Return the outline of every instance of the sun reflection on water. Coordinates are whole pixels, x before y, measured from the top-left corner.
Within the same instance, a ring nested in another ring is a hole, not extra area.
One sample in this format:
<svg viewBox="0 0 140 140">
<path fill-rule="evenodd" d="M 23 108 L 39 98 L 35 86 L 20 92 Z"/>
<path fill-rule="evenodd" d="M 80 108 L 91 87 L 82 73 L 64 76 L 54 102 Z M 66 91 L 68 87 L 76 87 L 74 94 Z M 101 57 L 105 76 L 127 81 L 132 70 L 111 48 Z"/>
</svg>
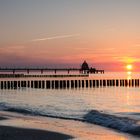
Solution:
<svg viewBox="0 0 140 140">
<path fill-rule="evenodd" d="M 128 80 L 132 79 L 132 73 L 133 72 L 129 71 L 127 73 L 127 78 Z"/>
<path fill-rule="evenodd" d="M 127 78 L 128 80 L 132 79 L 132 71 L 133 65 L 132 64 L 128 64 L 126 65 L 127 73 Z"/>
</svg>

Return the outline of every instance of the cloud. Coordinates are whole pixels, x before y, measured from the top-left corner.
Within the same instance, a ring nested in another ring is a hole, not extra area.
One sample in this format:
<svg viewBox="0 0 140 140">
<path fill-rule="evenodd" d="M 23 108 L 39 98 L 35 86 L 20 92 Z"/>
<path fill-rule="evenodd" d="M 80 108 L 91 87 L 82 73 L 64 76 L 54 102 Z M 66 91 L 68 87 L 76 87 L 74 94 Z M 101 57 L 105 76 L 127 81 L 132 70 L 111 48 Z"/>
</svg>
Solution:
<svg viewBox="0 0 140 140">
<path fill-rule="evenodd" d="M 41 41 L 49 40 L 58 39 L 68 38 L 77 37 L 81 35 L 79 34 L 72 34 L 68 35 L 65 35 L 55 36 L 43 38 L 35 39 L 31 40 L 32 42 Z"/>
</svg>

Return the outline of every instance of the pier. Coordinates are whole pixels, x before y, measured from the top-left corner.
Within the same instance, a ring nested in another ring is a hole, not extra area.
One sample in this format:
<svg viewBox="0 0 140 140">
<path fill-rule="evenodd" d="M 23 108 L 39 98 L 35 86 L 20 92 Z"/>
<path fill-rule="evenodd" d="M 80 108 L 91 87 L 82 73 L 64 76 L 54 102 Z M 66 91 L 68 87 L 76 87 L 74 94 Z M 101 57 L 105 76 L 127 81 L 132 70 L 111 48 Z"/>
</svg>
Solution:
<svg viewBox="0 0 140 140">
<path fill-rule="evenodd" d="M 11 72 L 12 74 L 16 74 L 16 72 L 27 72 L 25 73 L 30 74 L 30 72 L 34 72 L 38 71 L 39 73 L 39 70 L 42 75 L 44 72 L 50 72 L 50 71 L 56 74 L 58 72 L 63 72 L 67 71 L 67 74 L 70 74 L 70 72 L 76 71 L 80 73 L 104 73 L 104 70 L 99 70 L 93 69 L 95 70 L 90 70 L 90 69 L 85 72 L 86 71 L 80 68 L 0 68 L 0 72 Z"/>
<path fill-rule="evenodd" d="M 70 74 L 71 71 L 76 71 L 80 73 L 78 74 L 82 74 L 97 73 L 95 74 L 100 73 L 104 73 L 104 70 L 99 70 L 95 68 L 89 68 L 89 66 L 86 61 L 84 61 L 81 66 L 80 68 L 49 68 L 45 67 L 39 68 L 33 68 L 33 67 L 31 68 L 27 67 L 23 68 L 19 67 L 20 68 L 16 67 L 18 68 L 10 67 L 12 68 L 8 67 L 3 68 L 5 67 L 0 67 L 0 72 L 12 72 L 12 74 L 16 74 L 16 72 L 27 72 L 25 73 L 30 74 L 30 72 L 34 72 L 38 71 L 39 73 L 39 70 L 42 75 L 44 72 L 52 72 L 56 74 L 56 73 L 61 71 L 62 72 L 68 71 L 67 72 L 67 74 Z"/>
</svg>

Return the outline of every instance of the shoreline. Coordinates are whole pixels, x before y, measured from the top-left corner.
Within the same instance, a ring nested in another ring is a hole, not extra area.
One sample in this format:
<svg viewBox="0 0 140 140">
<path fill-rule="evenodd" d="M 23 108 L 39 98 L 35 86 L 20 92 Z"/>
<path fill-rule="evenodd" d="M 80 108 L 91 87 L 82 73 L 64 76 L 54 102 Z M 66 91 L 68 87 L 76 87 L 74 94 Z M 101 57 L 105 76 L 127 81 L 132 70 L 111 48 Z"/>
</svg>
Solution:
<svg viewBox="0 0 140 140">
<path fill-rule="evenodd" d="M 66 120 L 55 118 L 44 117 L 36 116 L 23 115 L 19 113 L 16 113 L 4 111 L 0 111 L 0 139 L 3 140 L 19 140 L 17 139 L 24 140 L 33 140 L 31 139 L 38 140 L 45 140 L 49 139 L 54 140 L 58 139 L 62 140 L 69 139 L 84 140 L 91 139 L 102 140 L 111 139 L 116 140 L 120 139 L 129 140 L 138 140 L 139 138 L 128 134 L 124 134 L 107 128 L 92 124 L 90 124 L 78 121 L 70 120 Z M 32 137 L 34 137 L 35 134 L 36 139 Z"/>
<path fill-rule="evenodd" d="M 10 116 L 9 112 L 3 112 L 2 110 L 2 114 L 0 110 L 0 140 L 20 140 L 18 139 L 23 140 L 59 140 L 57 139 L 62 140 L 66 139 L 64 140 L 72 139 L 73 137 L 69 135 L 63 133 L 47 130 L 44 129 L 44 130 L 36 128 L 32 128 L 19 126 L 14 126 L 14 122 L 12 125 L 6 126 L 8 125 L 1 124 L 2 120 L 3 122 L 8 121 L 12 121 L 14 116 L 12 115 Z M 25 118 L 21 118 L 21 115 L 19 115 L 19 118 L 22 119 L 23 122 Z M 15 117 L 17 117 L 17 114 L 16 115 Z M 17 118 L 15 119 L 19 120 Z"/>
</svg>

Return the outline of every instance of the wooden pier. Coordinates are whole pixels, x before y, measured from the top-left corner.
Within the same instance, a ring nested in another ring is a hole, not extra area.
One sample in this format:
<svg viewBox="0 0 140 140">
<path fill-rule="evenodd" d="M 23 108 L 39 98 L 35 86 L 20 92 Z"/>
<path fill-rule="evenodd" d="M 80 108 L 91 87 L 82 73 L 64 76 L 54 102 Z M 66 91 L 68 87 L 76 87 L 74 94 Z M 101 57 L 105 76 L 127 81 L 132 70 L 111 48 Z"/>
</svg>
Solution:
<svg viewBox="0 0 140 140">
<path fill-rule="evenodd" d="M 68 71 L 67 72 L 68 74 L 73 71 L 76 71 L 80 73 L 84 73 L 82 69 L 80 68 L 81 69 L 77 68 L 0 68 L 0 72 L 13 72 L 11 73 L 16 74 L 16 72 L 27 72 L 28 75 L 31 71 L 32 72 L 40 71 L 41 75 L 42 74 L 45 72 L 50 72 L 50 71 L 55 73 L 56 75 L 56 73 L 61 71 L 62 72 Z M 89 70 L 85 73 L 104 73 L 104 70 L 98 70 L 94 69 L 94 71 L 91 71 Z"/>
<path fill-rule="evenodd" d="M 80 68 L 53 68 L 41 67 L 37 68 L 33 67 L 21 67 L 23 68 L 19 67 L 7 67 L 3 68 L 5 67 L 0 67 L 0 72 L 12 72 L 14 74 L 18 74 L 15 72 L 27 72 L 28 75 L 30 72 L 37 72 L 35 71 L 39 72 L 40 71 L 42 75 L 44 72 L 50 72 L 50 71 L 55 73 L 55 74 L 59 71 L 63 72 L 66 71 L 68 72 L 66 73 L 70 74 L 71 71 L 76 71 L 80 73 L 78 74 L 87 74 L 91 73 L 95 74 L 99 73 L 103 74 L 104 72 L 104 70 L 99 70 L 95 68 L 91 67 L 89 67 L 88 63 L 85 61 L 84 61 L 81 66 Z"/>
</svg>

